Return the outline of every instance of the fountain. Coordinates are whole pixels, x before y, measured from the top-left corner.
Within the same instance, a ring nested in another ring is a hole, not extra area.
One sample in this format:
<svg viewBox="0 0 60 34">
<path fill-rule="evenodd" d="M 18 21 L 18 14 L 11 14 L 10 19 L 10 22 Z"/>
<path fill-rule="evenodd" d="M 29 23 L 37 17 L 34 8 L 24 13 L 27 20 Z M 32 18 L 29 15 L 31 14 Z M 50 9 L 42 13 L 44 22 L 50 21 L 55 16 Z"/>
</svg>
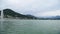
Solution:
<svg viewBox="0 0 60 34">
<path fill-rule="evenodd" d="M 1 22 L 3 22 L 3 10 L 1 10 Z"/>
<path fill-rule="evenodd" d="M 1 30 L 2 32 L 0 33 L 3 33 L 3 20 L 4 22 L 3 15 L 3 10 L 1 10 Z"/>
</svg>

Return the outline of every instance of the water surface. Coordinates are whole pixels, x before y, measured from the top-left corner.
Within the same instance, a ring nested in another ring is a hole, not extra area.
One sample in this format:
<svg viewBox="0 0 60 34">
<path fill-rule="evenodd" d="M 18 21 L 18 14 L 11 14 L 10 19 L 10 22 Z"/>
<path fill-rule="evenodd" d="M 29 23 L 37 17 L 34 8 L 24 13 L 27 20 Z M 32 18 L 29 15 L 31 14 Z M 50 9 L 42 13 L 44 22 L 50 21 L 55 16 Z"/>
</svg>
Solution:
<svg viewBox="0 0 60 34">
<path fill-rule="evenodd" d="M 3 23 L 3 31 L 1 31 L 1 26 L 0 29 L 0 33 L 3 34 L 60 34 L 60 20 L 5 20 Z M 0 22 L 1 22 L 1 21 L 0 20 Z"/>
</svg>

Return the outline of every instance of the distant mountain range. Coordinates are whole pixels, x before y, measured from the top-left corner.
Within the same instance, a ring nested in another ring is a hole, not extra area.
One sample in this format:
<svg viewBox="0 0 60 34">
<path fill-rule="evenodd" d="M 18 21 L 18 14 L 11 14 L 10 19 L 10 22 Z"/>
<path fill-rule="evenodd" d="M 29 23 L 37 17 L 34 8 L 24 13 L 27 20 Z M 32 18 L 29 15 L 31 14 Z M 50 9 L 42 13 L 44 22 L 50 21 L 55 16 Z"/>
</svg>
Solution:
<svg viewBox="0 0 60 34">
<path fill-rule="evenodd" d="M 56 15 L 58 16 L 56 16 L 44 17 L 39 18 L 39 19 L 46 20 L 60 20 L 60 16 Z"/>
<path fill-rule="evenodd" d="M 27 15 L 29 14 L 25 15 L 21 14 L 14 11 L 10 9 L 5 9 L 3 10 L 4 16 L 4 18 L 12 18 L 16 19 L 14 18 L 21 19 L 34 19 L 45 20 L 60 20 L 60 16 L 56 16 L 44 17 L 46 18 L 42 17 L 38 17 L 31 15 Z M 1 12 L 0 10 L 0 14 L 1 16 Z"/>
</svg>

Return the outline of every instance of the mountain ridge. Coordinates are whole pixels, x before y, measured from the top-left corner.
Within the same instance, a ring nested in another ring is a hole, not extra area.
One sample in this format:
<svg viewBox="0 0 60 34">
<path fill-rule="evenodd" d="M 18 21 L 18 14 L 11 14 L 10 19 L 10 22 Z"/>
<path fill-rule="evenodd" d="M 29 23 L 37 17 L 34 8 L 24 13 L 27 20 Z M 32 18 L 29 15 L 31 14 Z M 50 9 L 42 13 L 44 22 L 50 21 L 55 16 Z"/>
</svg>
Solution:
<svg viewBox="0 0 60 34">
<path fill-rule="evenodd" d="M 32 15 L 24 15 L 16 12 L 10 9 L 5 9 L 3 10 L 4 16 L 4 18 L 14 18 L 25 19 L 36 19 L 38 18 Z M 0 14 L 1 16 L 1 12 L 0 10 Z"/>
</svg>

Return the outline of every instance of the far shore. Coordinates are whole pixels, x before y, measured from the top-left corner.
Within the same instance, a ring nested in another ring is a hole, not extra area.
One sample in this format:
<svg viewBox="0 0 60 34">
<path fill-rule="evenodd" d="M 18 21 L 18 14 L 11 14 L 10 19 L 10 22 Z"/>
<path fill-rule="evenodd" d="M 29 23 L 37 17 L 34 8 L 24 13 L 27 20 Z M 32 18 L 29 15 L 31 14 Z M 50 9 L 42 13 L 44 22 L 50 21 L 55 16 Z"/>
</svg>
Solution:
<svg viewBox="0 0 60 34">
<path fill-rule="evenodd" d="M 14 21 L 25 20 L 39 20 L 37 19 L 20 19 L 16 18 L 18 19 L 14 18 L 16 19 L 12 18 L 3 18 L 3 21 Z M 1 22 L 1 17 L 0 20 Z"/>
<path fill-rule="evenodd" d="M 23 20 L 24 21 L 26 20 L 28 21 L 28 20 L 31 20 L 32 21 L 32 20 L 38 20 L 39 21 L 39 20 L 43 20 L 43 19 L 14 19 L 14 18 L 4 18 L 3 21 L 20 21 L 20 20 Z M 53 19 L 46 19 L 46 20 L 53 20 Z M 2 21 L 0 17 L 0 21 Z M 45 20 L 45 19 L 44 20 Z"/>
</svg>

